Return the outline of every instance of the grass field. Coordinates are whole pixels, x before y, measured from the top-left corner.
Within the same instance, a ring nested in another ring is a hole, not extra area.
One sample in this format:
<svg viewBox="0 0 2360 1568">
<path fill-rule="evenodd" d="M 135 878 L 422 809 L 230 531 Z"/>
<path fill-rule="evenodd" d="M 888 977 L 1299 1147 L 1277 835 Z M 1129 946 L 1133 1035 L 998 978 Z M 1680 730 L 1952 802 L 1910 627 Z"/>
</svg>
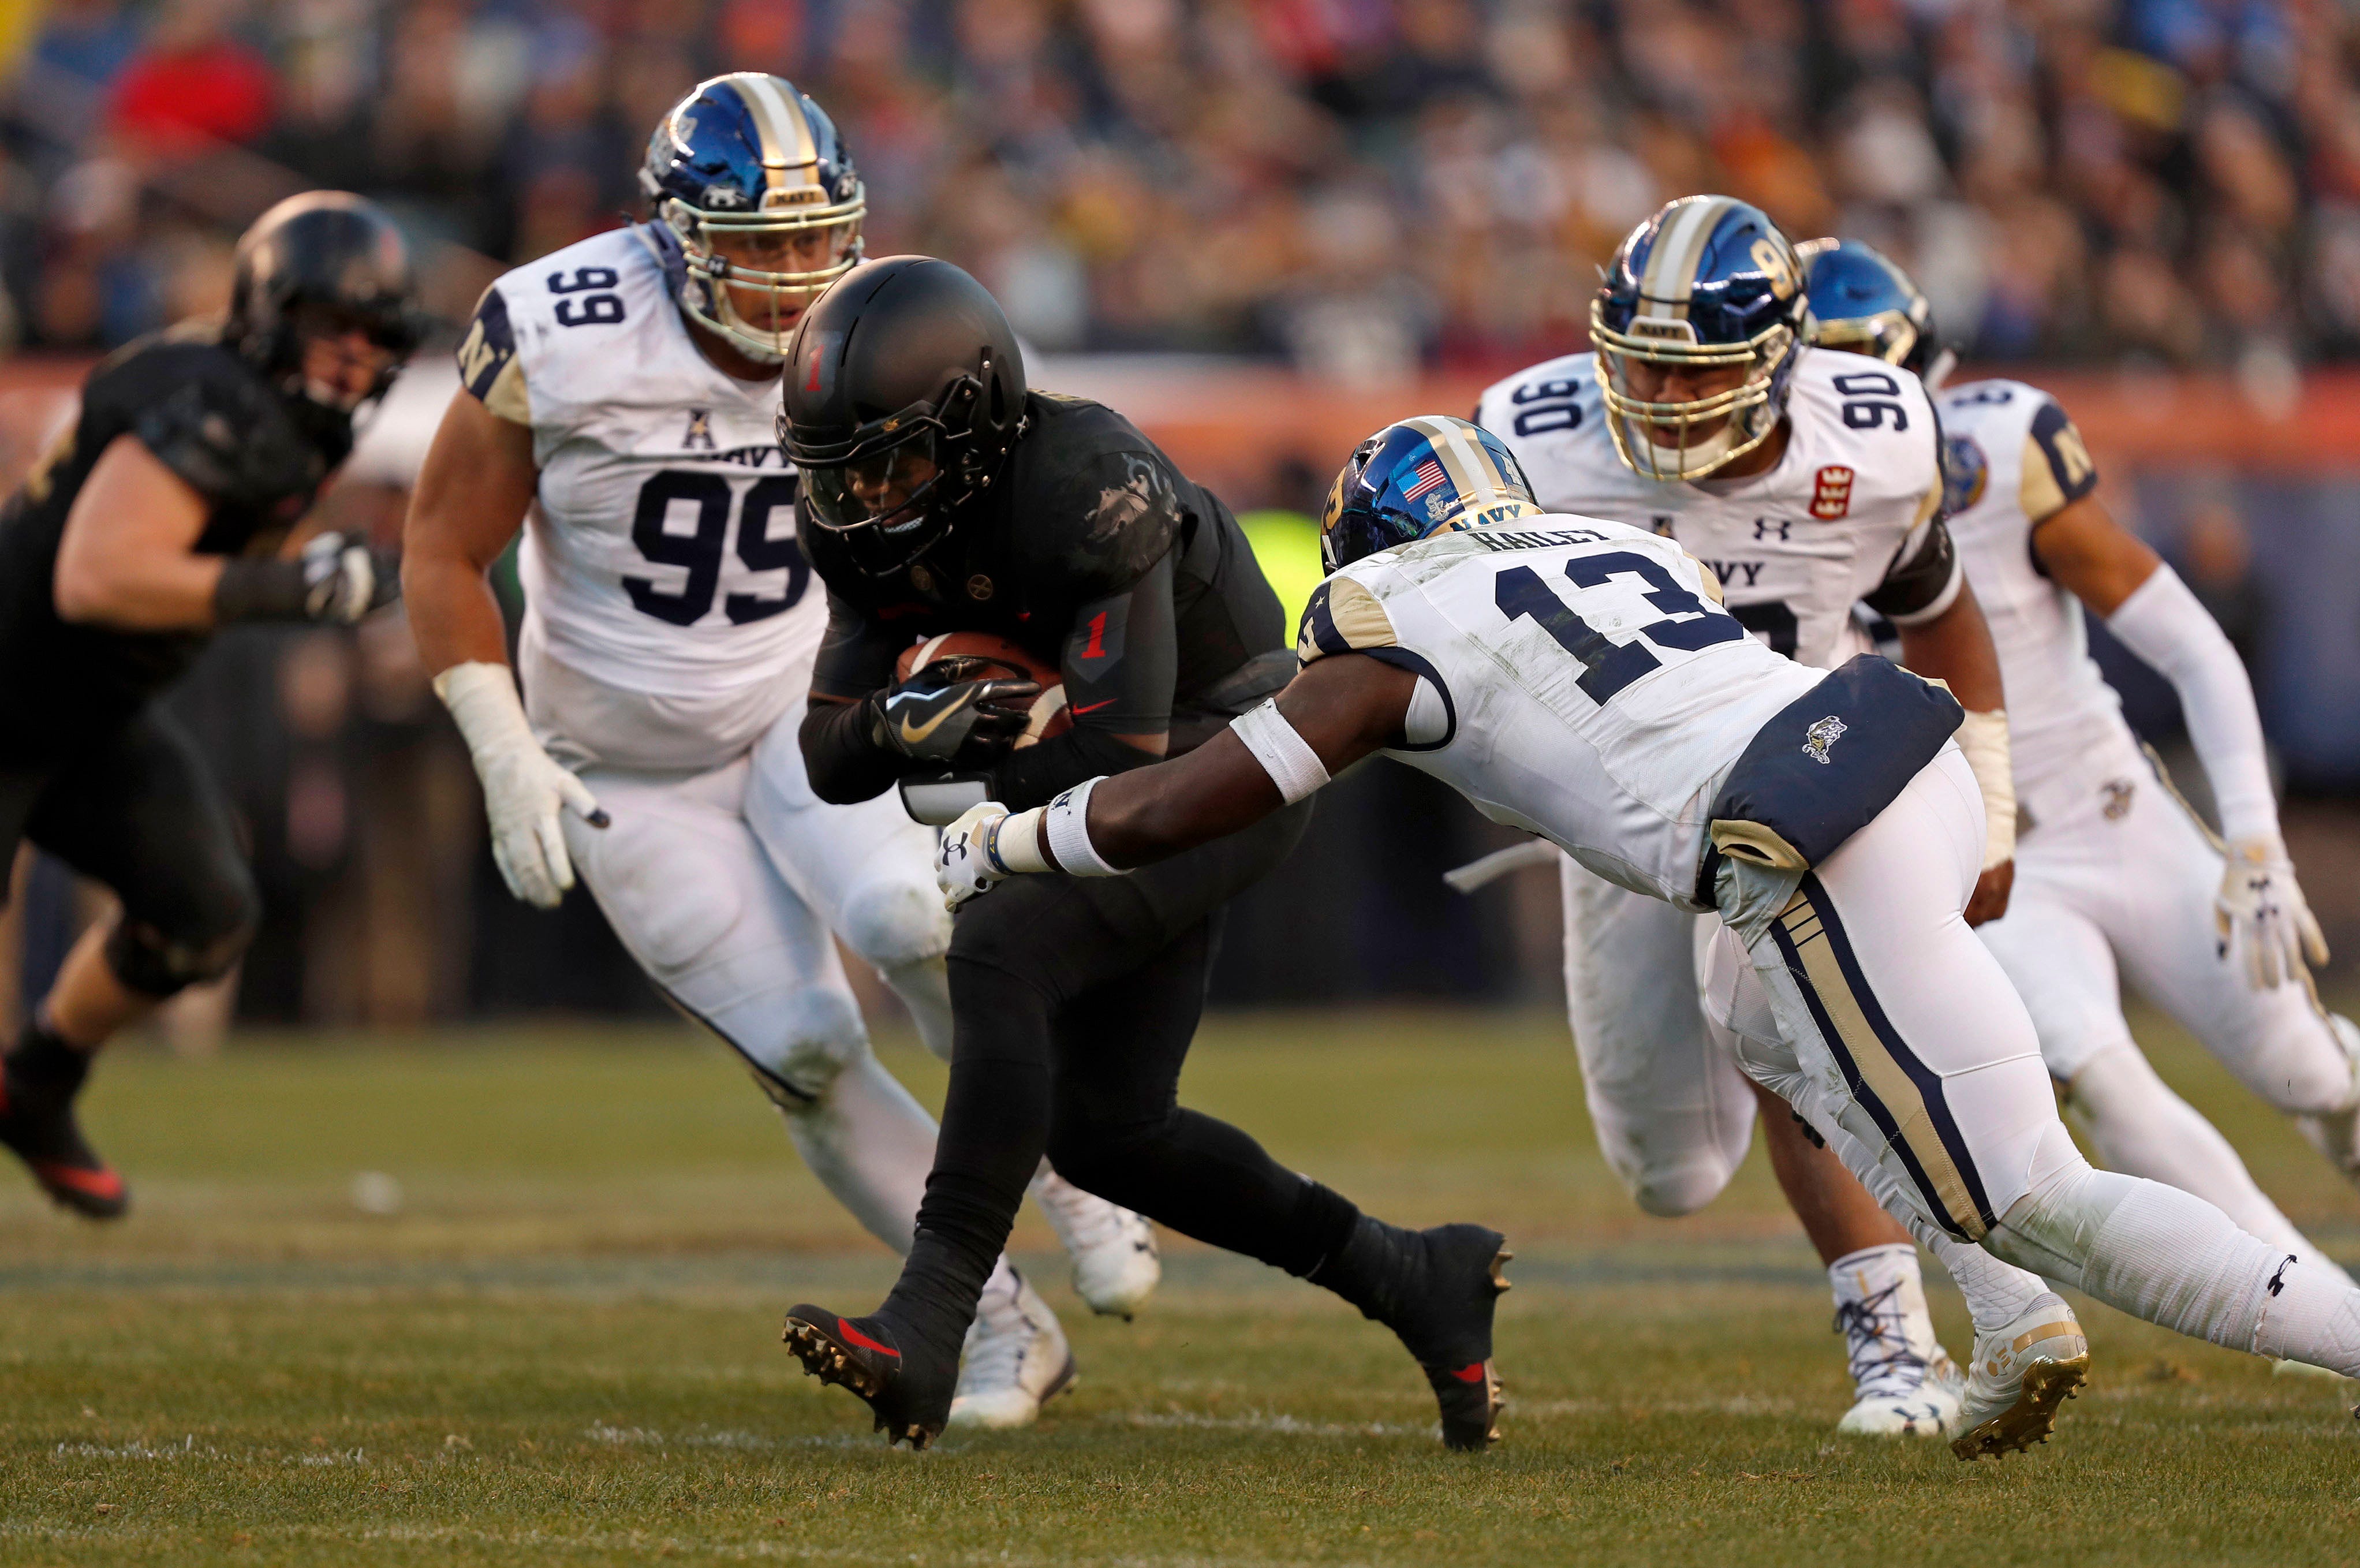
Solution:
<svg viewBox="0 0 2360 1568">
<path fill-rule="evenodd" d="M 1512 1398 L 1503 1444 L 1485 1457 L 1441 1452 L 1423 1384 L 1391 1337 L 1322 1293 L 1251 1264 L 1172 1244 L 1165 1289 L 1133 1325 L 1089 1320 L 1030 1218 L 1016 1240 L 1073 1335 L 1084 1378 L 1032 1431 L 952 1439 L 927 1455 L 886 1452 L 850 1397 L 803 1379 L 776 1342 L 781 1310 L 798 1298 L 866 1308 L 891 1270 L 796 1164 L 766 1104 L 716 1051 L 681 1031 L 553 1027 L 405 1040 L 247 1037 L 213 1063 L 126 1051 L 105 1064 L 91 1100 L 93 1132 L 135 1179 L 135 1216 L 106 1231 L 66 1221 L 0 1171 L 0 1563 L 560 1564 L 731 1562 L 996 1564 L 1526 1563 L 2349 1563 L 2360 1559 L 2360 1438 L 2346 1394 L 2081 1304 L 2100 1359 L 2093 1385 L 2049 1448 L 2004 1464 L 1960 1465 L 1940 1445 L 1869 1446 L 1830 1435 L 1847 1392 L 1821 1276 L 1756 1157 L 1738 1186 L 1702 1216 L 1675 1224 L 1637 1216 L 1603 1169 L 1580 1117 L 1573 1062 L 1547 1018 L 1444 1014 L 1233 1019 L 1209 1027 L 1185 1091 L 1380 1212 L 1410 1223 L 1479 1217 L 1508 1230 L 1519 1253 L 1499 1343 Z M 2166 1074 L 2217 1116 L 2291 1213 L 2343 1257 L 2360 1255 L 2360 1201 L 2211 1064 L 2154 1028 Z M 923 1096 L 940 1090 L 936 1065 L 906 1047 L 887 1055 Z M 1936 1310 L 1952 1350 L 1966 1351 L 1964 1311 L 1944 1288 Z"/>
</svg>

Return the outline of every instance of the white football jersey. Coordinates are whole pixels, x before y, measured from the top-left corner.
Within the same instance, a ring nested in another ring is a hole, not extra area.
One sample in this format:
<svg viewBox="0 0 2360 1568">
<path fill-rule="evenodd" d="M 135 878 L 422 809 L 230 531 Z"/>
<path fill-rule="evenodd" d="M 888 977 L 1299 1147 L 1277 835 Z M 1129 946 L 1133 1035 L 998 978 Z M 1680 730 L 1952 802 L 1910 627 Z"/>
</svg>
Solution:
<svg viewBox="0 0 2360 1568">
<path fill-rule="evenodd" d="M 1774 650 L 1821 669 L 1831 668 L 1869 646 L 1853 626 L 1852 609 L 1861 599 L 1903 623 L 1932 618 L 1950 606 L 1961 579 L 1939 532 L 1941 483 L 1936 421 L 1918 378 L 1862 356 L 1804 347 L 1792 375 L 1786 415 L 1791 430 L 1786 453 L 1771 470 L 1746 479 L 1663 482 L 1642 477 L 1621 459 L 1607 428 L 1591 353 L 1545 362 L 1491 387 L 1482 395 L 1474 421 L 1507 443 L 1549 511 L 1612 519 L 1672 537 L 1718 574 L 1732 613 Z"/>
<path fill-rule="evenodd" d="M 1997 648 L 2006 697 L 2014 773 L 2021 779 L 2036 780 L 2081 756 L 2098 735 L 2125 731 L 2118 697 L 2089 654 L 2082 607 L 2077 598 L 2045 576 L 2031 550 L 2036 525 L 2094 489 L 2098 475 L 2078 431 L 2049 394 L 2021 382 L 1993 379 L 1946 389 L 1939 395 L 1950 493 L 1949 527 Z"/>
<path fill-rule="evenodd" d="M 530 426 L 540 477 L 519 561 L 527 606 L 519 663 L 534 722 L 585 753 L 625 766 L 714 767 L 747 747 L 803 692 L 826 621 L 825 598 L 794 537 L 798 477 L 775 440 L 779 382 L 744 383 L 716 368 L 698 349 L 673 298 L 665 235 L 643 225 L 601 234 L 504 275 L 486 295 L 458 354 L 464 384 L 496 414 Z"/>
<path fill-rule="evenodd" d="M 1420 674 L 1441 699 L 1440 738 L 1391 753 L 1454 786 L 1489 817 L 1546 837 L 1608 881 L 1692 909 L 1709 811 L 1720 784 L 1763 724 L 1825 677 L 1764 647 L 1721 607 L 1712 576 L 1672 541 L 1616 522 L 1552 514 L 1447 533 L 1349 565 L 1320 587 L 1306 613 L 1300 652 L 1305 660 L 1358 651 Z"/>
</svg>

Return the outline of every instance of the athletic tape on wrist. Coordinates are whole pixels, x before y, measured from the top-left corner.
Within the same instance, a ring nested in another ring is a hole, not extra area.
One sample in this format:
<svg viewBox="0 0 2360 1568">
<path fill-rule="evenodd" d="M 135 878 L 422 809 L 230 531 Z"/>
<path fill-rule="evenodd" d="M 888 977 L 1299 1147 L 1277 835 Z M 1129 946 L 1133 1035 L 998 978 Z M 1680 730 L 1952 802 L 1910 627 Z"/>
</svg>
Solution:
<svg viewBox="0 0 2360 1568">
<path fill-rule="evenodd" d="M 1011 874 L 1046 872 L 1056 869 L 1047 861 L 1040 847 L 1040 827 L 1046 808 L 1036 807 L 1005 817 L 992 828 L 986 847 L 987 858 L 997 869 Z"/>
<path fill-rule="evenodd" d="M 1331 782 L 1330 777 L 1318 756 L 1280 712 L 1274 699 L 1263 703 L 1233 720 L 1230 727 L 1268 773 L 1288 805 L 1302 800 Z"/>
<path fill-rule="evenodd" d="M 1049 848 L 1058 868 L 1075 876 L 1109 876 L 1124 874 L 1121 870 L 1105 861 L 1089 839 L 1087 821 L 1089 798 L 1103 777 L 1089 779 L 1060 795 L 1045 807 Z"/>
</svg>

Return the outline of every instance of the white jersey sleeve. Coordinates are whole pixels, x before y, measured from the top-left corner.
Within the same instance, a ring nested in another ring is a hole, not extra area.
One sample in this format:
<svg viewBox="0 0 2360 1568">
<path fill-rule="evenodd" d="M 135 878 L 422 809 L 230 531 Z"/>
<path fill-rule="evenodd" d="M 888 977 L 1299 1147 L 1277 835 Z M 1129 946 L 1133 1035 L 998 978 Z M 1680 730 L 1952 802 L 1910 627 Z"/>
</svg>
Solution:
<svg viewBox="0 0 2360 1568">
<path fill-rule="evenodd" d="M 1939 400 L 1943 423 L 1950 532 L 1994 641 L 2006 693 L 2013 762 L 2018 780 L 2034 784 L 2086 752 L 2096 735 L 2122 730 L 2119 698 L 2089 655 L 2085 623 L 2079 599 L 2046 576 L 2032 550 L 2033 534 L 2041 522 L 2093 490 L 2099 477 L 2081 438 L 2056 400 L 2036 388 L 2016 381 L 1984 380 L 1945 389 Z"/>
<path fill-rule="evenodd" d="M 1961 579 L 1939 516 L 1942 492 L 1936 418 L 1918 379 L 1861 356 L 1802 349 L 1788 387 L 1786 449 L 1765 473 L 1739 480 L 1658 481 L 1642 477 L 1622 460 L 1605 426 L 1592 355 L 1583 354 L 1546 362 L 1486 389 L 1475 421 L 1501 437 L 1516 455 L 1543 506 L 1558 512 L 1612 519 L 1675 538 L 1719 576 L 1733 615 L 1774 651 L 1830 669 L 1867 646 L 1852 626 L 1852 606 L 1864 599 L 1903 621 L 1932 618 L 1955 599 Z"/>
<path fill-rule="evenodd" d="M 1438 738 L 1393 753 L 1455 787 L 1491 818 L 1546 836 L 1610 882 L 1692 908 L 1709 809 L 1719 783 L 1765 720 L 1824 677 L 1766 651 L 1715 602 L 1710 574 L 1676 543 L 1624 524 L 1546 516 L 1446 534 L 1353 564 L 1325 582 L 1306 609 L 1299 651 L 1306 660 L 1358 652 L 1415 672 L 1436 690 L 1445 712 Z"/>
<path fill-rule="evenodd" d="M 637 765 L 714 765 L 743 747 L 803 691 L 825 623 L 825 606 L 794 533 L 798 477 L 776 444 L 777 381 L 739 382 L 703 356 L 675 303 L 671 257 L 652 230 L 644 225 L 604 233 L 503 276 L 484 297 L 458 355 L 464 386 L 494 414 L 530 427 L 540 479 L 519 561 L 528 607 L 521 661 L 536 723 L 566 732 L 613 728 L 586 712 L 601 687 L 631 702 L 712 707 L 712 722 L 684 712 L 682 736 L 716 728 L 705 745 L 662 738 Z M 582 751 L 619 762 L 614 739 L 573 733 Z M 561 691 L 573 712 L 547 712 Z"/>
</svg>

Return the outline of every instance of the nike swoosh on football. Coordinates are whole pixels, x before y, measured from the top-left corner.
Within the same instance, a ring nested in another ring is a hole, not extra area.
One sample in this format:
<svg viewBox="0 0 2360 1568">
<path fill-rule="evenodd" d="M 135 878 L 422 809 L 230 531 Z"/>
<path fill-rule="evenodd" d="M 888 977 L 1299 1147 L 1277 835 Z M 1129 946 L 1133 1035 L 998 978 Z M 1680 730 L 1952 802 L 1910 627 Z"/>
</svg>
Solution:
<svg viewBox="0 0 2360 1568">
<path fill-rule="evenodd" d="M 906 718 L 901 723 L 901 737 L 904 742 L 913 744 L 923 741 L 948 718 L 954 716 L 972 700 L 973 693 L 963 694 L 956 703 L 935 715 L 923 725 L 913 728 Z"/>
</svg>

